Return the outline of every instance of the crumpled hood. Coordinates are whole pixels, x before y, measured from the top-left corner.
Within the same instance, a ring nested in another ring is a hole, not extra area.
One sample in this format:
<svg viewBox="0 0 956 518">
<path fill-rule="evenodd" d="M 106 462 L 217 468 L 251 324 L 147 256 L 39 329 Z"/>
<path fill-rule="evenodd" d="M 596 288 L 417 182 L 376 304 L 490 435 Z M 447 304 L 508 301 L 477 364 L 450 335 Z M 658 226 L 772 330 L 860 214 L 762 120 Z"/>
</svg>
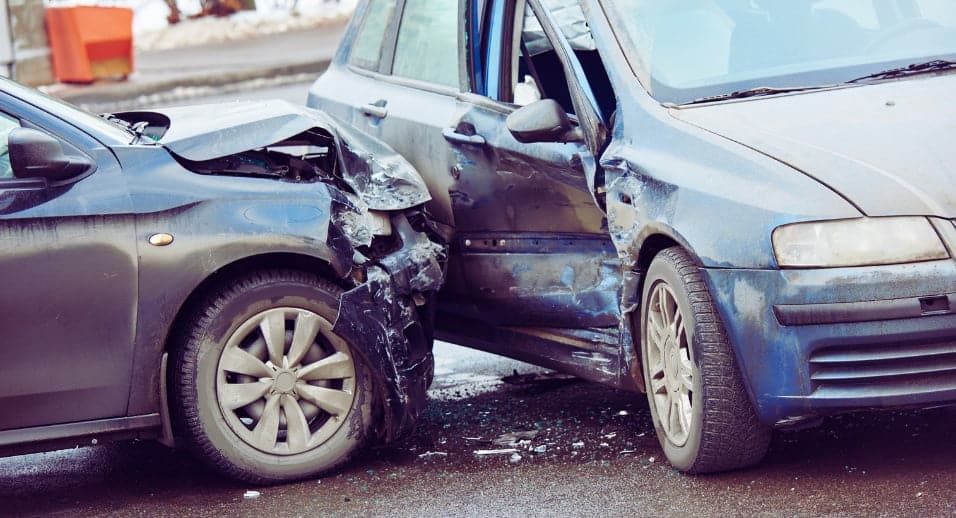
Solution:
<svg viewBox="0 0 956 518">
<path fill-rule="evenodd" d="M 206 161 L 272 145 L 318 127 L 333 134 L 339 147 L 339 159 L 342 166 L 342 178 L 371 210 L 401 210 L 425 203 L 431 199 L 426 183 L 414 168 L 403 158 L 382 142 L 352 129 L 323 112 L 279 100 L 268 100 L 193 106 L 150 110 L 169 118 L 169 126 L 158 142 L 174 154 L 191 161 Z"/>
<path fill-rule="evenodd" d="M 916 78 L 887 83 L 730 103 L 671 110 L 673 116 L 773 157 L 822 182 L 852 202 L 868 216 L 921 215 L 956 218 L 956 103 L 952 100 L 956 85 L 956 74 L 947 76 Z"/>
</svg>

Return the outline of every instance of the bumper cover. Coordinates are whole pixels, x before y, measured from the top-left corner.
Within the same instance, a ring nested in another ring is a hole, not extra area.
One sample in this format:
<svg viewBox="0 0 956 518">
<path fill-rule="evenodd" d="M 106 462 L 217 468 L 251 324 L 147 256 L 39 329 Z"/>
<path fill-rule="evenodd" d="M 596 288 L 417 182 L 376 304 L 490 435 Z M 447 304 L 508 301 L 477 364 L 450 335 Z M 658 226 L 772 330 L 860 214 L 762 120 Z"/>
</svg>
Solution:
<svg viewBox="0 0 956 518">
<path fill-rule="evenodd" d="M 833 413 L 880 407 L 927 406 L 956 402 L 956 295 L 956 262 L 949 260 L 912 264 L 876 267 L 787 271 L 711 269 L 702 270 L 736 352 L 743 377 L 761 420 L 768 424 L 789 424 Z"/>
</svg>

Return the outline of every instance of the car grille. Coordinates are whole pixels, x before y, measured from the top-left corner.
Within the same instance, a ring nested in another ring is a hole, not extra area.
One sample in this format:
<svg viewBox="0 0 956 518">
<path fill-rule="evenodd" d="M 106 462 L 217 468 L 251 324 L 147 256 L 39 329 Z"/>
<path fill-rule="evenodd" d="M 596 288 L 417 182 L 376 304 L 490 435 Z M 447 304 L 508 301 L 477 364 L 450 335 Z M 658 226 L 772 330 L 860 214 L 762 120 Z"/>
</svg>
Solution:
<svg viewBox="0 0 956 518">
<path fill-rule="evenodd" d="M 846 397 L 884 397 L 950 390 L 956 390 L 956 340 L 949 341 L 896 343 L 889 345 L 867 346 L 861 345 L 828 347 L 814 352 L 810 357 L 811 377 L 815 389 L 825 392 L 837 392 Z"/>
</svg>

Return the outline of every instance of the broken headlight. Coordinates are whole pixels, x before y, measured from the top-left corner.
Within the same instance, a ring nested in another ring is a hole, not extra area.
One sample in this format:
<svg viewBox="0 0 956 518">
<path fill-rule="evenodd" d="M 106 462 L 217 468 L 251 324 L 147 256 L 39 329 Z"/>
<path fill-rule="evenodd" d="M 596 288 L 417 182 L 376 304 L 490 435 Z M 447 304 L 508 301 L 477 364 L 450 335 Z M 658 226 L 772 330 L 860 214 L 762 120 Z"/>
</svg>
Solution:
<svg viewBox="0 0 956 518">
<path fill-rule="evenodd" d="M 945 259 L 950 256 L 941 239 L 928 219 L 920 217 L 888 217 L 884 218 L 865 218 L 792 224 L 779 227 L 773 232 L 772 240 L 774 252 L 779 266 L 784 268 L 845 267 L 885 265 Z"/>
<path fill-rule="evenodd" d="M 369 210 L 360 202 L 356 201 L 352 203 L 345 203 L 337 202 L 333 203 L 332 222 L 349 240 L 353 247 L 370 246 L 375 237 L 391 235 L 392 229 L 388 214 Z"/>
</svg>

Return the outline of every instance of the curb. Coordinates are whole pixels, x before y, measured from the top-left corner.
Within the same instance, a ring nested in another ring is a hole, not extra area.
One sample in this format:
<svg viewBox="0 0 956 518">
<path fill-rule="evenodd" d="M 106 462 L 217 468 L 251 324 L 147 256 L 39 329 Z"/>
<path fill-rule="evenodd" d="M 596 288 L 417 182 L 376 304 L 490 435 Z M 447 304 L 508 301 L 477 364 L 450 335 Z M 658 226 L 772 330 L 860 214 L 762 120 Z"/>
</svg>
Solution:
<svg viewBox="0 0 956 518">
<path fill-rule="evenodd" d="M 184 87 L 207 87 L 214 88 L 259 79 L 308 74 L 318 75 L 329 67 L 331 60 L 315 61 L 264 68 L 242 70 L 212 75 L 187 76 L 174 79 L 152 81 L 144 83 L 128 82 L 100 83 L 90 86 L 67 86 L 58 91 L 55 89 L 47 92 L 54 96 L 71 103 L 81 105 L 96 105 L 119 104 L 145 96 L 156 94 Z"/>
</svg>

